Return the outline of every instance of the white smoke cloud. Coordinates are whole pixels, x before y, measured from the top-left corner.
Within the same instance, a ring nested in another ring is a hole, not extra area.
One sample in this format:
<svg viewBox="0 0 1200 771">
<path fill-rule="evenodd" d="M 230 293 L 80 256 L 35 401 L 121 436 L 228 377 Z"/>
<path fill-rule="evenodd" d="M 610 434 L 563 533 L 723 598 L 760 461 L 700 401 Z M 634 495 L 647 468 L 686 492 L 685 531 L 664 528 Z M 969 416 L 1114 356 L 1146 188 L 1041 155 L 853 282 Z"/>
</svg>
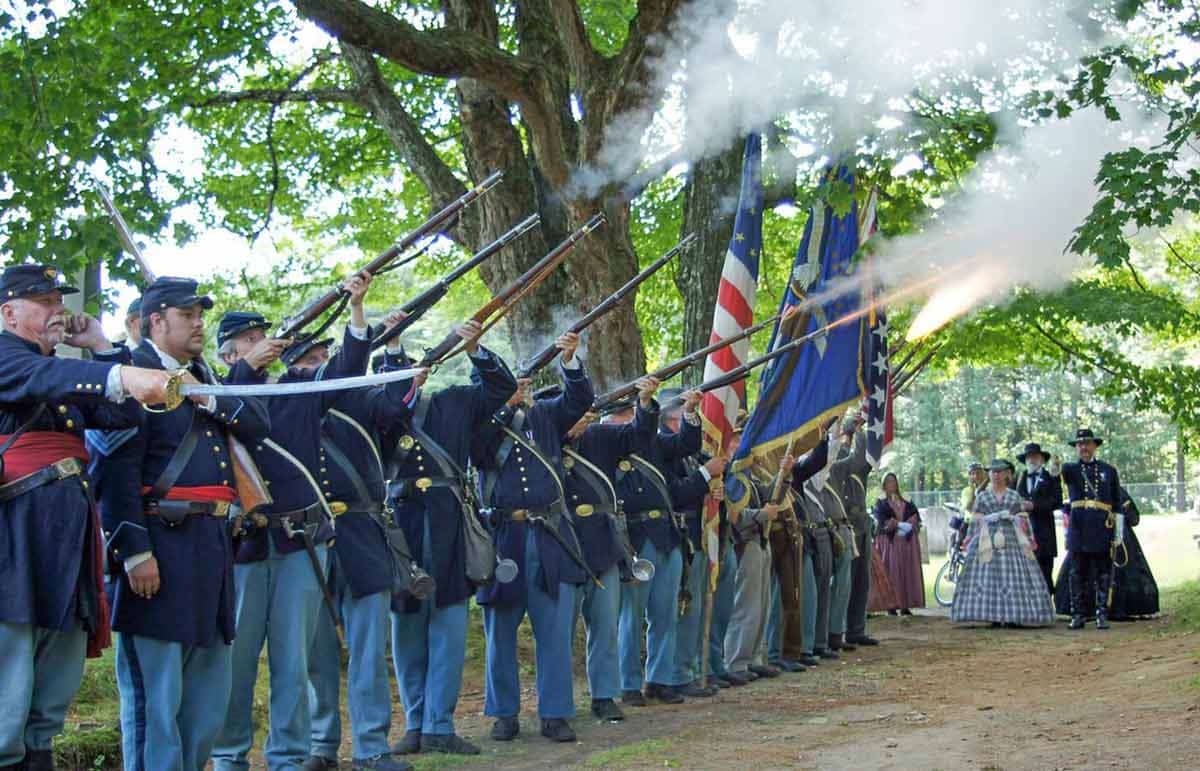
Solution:
<svg viewBox="0 0 1200 771">
<path fill-rule="evenodd" d="M 594 191 L 607 183 L 631 179 L 647 162 L 699 160 L 727 148 L 738 137 L 783 116 L 819 113 L 826 155 L 851 146 L 856 137 L 897 106 L 895 100 L 918 90 L 937 97 L 968 76 L 996 82 L 1006 91 L 1024 92 L 1072 65 L 1094 41 L 1100 27 L 1085 23 L 1090 13 L 1098 17 L 1111 2 L 1079 0 L 865 0 L 855 3 L 832 3 L 827 0 L 699 0 L 689 6 L 662 42 L 662 52 L 652 65 L 655 92 L 667 93 L 666 105 L 653 105 L 644 113 L 621 116 L 609 128 L 603 149 L 594 166 L 579 171 L 573 183 Z"/>
</svg>

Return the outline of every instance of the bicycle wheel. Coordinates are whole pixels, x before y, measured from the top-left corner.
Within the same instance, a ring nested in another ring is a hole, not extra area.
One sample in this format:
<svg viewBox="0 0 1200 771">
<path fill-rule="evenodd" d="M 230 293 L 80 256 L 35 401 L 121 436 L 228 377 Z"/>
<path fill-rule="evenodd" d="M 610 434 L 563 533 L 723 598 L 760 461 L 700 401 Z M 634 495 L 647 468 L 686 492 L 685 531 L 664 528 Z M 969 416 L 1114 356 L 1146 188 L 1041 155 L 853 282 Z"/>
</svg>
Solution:
<svg viewBox="0 0 1200 771">
<path fill-rule="evenodd" d="M 939 570 L 934 582 L 933 591 L 935 601 L 942 607 L 948 607 L 952 605 L 959 570 L 952 556 L 943 565 Z"/>
</svg>

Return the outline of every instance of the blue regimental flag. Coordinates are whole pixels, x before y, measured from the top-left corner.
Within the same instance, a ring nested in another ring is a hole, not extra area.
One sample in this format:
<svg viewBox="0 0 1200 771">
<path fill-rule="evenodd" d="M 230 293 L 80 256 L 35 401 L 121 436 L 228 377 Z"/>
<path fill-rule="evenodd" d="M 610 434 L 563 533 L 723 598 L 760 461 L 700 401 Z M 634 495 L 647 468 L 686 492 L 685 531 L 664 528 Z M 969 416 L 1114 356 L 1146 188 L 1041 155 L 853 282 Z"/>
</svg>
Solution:
<svg viewBox="0 0 1200 771">
<path fill-rule="evenodd" d="M 860 401 L 867 387 L 862 378 L 863 337 L 870 328 L 857 319 L 823 331 L 812 341 L 772 361 L 762 372 L 758 403 L 750 417 L 733 462 L 740 469 L 759 461 L 767 468 L 773 468 L 789 443 L 795 455 L 815 446 L 818 428 Z M 862 309 L 863 293 L 858 284 L 845 282 L 858 271 L 853 259 L 861 243 L 873 230 L 873 204 L 866 207 L 871 218 L 860 234 L 858 201 L 853 201 L 845 214 L 839 214 L 822 198 L 811 210 L 781 307 L 798 306 L 802 310 L 777 324 L 771 340 L 771 349 L 824 328 Z M 827 173 L 826 184 L 836 183 L 855 189 L 852 171 L 840 165 Z"/>
</svg>

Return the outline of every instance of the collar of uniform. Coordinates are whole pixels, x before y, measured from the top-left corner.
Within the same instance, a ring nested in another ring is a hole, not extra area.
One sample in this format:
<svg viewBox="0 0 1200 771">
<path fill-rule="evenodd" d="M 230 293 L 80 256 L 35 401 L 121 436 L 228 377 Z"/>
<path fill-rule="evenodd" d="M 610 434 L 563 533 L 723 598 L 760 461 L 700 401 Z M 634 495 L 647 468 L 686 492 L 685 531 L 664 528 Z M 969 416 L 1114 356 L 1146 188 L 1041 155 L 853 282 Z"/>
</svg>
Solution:
<svg viewBox="0 0 1200 771">
<path fill-rule="evenodd" d="M 163 351 L 150 339 L 146 338 L 146 342 L 158 357 L 166 369 L 173 370 L 183 368 L 185 365 Z"/>
<path fill-rule="evenodd" d="M 8 330 L 3 330 L 0 335 L 5 338 L 18 343 L 22 345 L 26 348 L 35 353 L 41 353 L 40 347 L 35 343 L 26 340 Z"/>
</svg>

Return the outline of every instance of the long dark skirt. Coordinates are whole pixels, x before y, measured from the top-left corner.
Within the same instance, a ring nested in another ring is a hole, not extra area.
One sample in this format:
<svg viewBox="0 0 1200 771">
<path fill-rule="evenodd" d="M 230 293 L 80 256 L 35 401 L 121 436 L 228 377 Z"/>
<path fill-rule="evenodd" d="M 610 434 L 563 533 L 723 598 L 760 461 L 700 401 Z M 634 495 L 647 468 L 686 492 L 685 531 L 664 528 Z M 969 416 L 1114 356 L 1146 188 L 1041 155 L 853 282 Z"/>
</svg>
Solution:
<svg viewBox="0 0 1200 771">
<path fill-rule="evenodd" d="M 880 534 L 876 536 L 874 544 L 895 590 L 897 604 L 893 609 L 925 608 L 925 591 L 922 568 L 919 537 L 917 531 L 913 531 L 908 538 L 900 534 Z"/>
<path fill-rule="evenodd" d="M 1133 528 L 1126 523 L 1124 538 L 1129 563 L 1116 569 L 1109 618 L 1113 620 L 1124 620 L 1155 615 L 1160 611 L 1158 586 Z M 1059 571 L 1055 591 L 1055 603 L 1057 614 L 1071 616 L 1070 587 L 1071 555 L 1068 551 Z M 1084 593 L 1082 615 L 1088 618 L 1095 616 L 1094 599 L 1090 593 Z"/>
</svg>

